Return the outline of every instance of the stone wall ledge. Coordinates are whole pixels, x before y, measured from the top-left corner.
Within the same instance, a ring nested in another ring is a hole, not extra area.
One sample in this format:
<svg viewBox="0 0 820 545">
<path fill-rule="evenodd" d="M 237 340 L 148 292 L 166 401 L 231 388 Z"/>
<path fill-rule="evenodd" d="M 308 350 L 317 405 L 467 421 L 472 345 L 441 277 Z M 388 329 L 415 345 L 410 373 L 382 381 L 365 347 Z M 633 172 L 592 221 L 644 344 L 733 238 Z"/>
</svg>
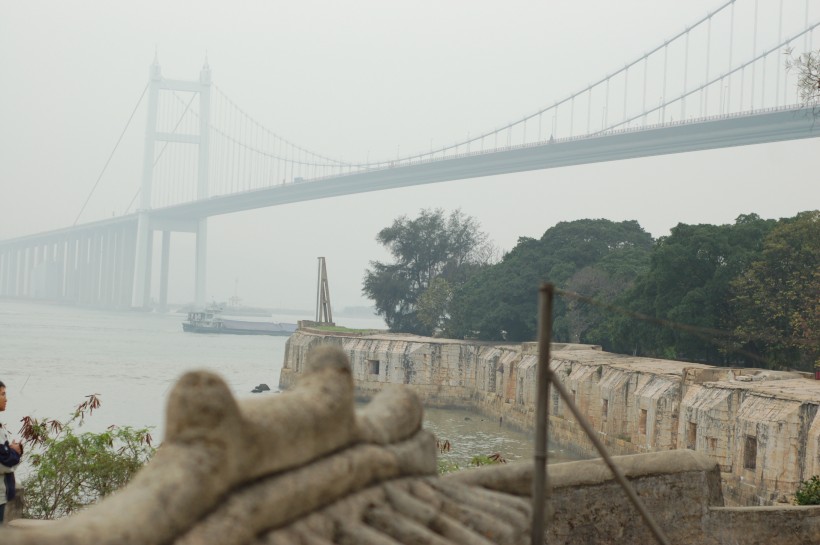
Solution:
<svg viewBox="0 0 820 545">
<path fill-rule="evenodd" d="M 820 472 L 820 382 L 793 372 L 717 367 L 702 364 L 606 353 L 597 346 L 553 344 L 551 366 L 555 379 L 561 382 L 611 453 L 621 455 L 674 450 L 694 450 L 711 458 L 722 470 L 724 496 L 730 505 L 768 505 L 790 499 L 800 482 Z M 308 350 L 321 344 L 333 344 L 344 350 L 350 359 L 358 396 L 370 397 L 391 383 L 411 386 L 427 406 L 468 408 L 522 430 L 533 431 L 535 423 L 537 343 L 499 343 L 420 337 L 415 335 L 382 333 L 352 337 L 301 330 L 289 338 L 279 386 L 287 389 L 302 372 Z M 594 457 L 598 455 L 556 392 L 550 391 L 550 441 L 582 457 Z"/>
</svg>

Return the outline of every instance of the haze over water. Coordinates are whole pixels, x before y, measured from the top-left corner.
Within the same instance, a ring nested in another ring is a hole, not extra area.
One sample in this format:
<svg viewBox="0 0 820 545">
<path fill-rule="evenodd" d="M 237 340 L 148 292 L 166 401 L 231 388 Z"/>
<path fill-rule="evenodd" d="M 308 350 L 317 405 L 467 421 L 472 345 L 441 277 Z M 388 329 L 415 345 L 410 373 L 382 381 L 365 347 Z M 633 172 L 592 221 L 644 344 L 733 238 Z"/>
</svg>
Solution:
<svg viewBox="0 0 820 545">
<path fill-rule="evenodd" d="M 96 310 L 42 303 L 0 300 L 0 379 L 7 385 L 8 407 L 0 420 L 16 438 L 22 417 L 68 419 L 73 409 L 90 394 L 99 394 L 103 405 L 85 422 L 82 430 L 100 432 L 111 424 L 154 427 L 154 439 L 162 441 L 165 407 L 168 392 L 181 374 L 192 369 L 208 369 L 222 376 L 235 396 L 270 395 L 249 393 L 257 385 L 264 382 L 276 391 L 285 350 L 286 337 L 194 334 L 181 331 L 184 315 Z M 427 427 L 438 436 L 451 442 L 453 450 L 447 459 L 464 464 L 474 455 L 498 453 L 510 460 L 530 457 L 533 441 L 526 435 L 498 425 L 497 421 L 467 411 L 426 410 Z M 371 319 L 338 317 L 337 323 L 350 327 L 384 328 L 384 324 L 376 317 Z M 311 317 L 276 315 L 274 321 L 294 322 Z"/>
</svg>

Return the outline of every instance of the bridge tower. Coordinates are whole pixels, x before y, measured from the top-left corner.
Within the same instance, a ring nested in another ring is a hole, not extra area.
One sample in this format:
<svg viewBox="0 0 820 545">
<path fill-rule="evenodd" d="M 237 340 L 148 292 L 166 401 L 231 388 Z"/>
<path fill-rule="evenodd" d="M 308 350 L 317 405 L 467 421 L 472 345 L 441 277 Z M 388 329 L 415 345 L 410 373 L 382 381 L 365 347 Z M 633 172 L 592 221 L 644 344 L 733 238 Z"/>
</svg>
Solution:
<svg viewBox="0 0 820 545">
<path fill-rule="evenodd" d="M 186 143 L 198 146 L 197 161 L 197 199 L 208 198 L 211 71 L 206 58 L 198 81 L 182 81 L 163 78 L 156 55 L 150 69 L 149 96 L 144 146 L 144 155 L 134 268 L 132 307 L 141 308 L 148 306 L 150 295 L 154 231 L 163 231 L 160 276 L 160 307 L 164 308 L 167 303 L 168 263 L 170 252 L 170 235 L 172 231 L 193 232 L 196 236 L 195 302 L 198 307 L 204 307 L 206 298 L 207 231 L 207 218 L 201 218 L 185 221 L 160 221 L 150 215 L 156 142 Z M 187 134 L 158 132 L 157 127 L 158 100 L 160 91 L 199 93 L 199 121 L 198 134 Z"/>
</svg>

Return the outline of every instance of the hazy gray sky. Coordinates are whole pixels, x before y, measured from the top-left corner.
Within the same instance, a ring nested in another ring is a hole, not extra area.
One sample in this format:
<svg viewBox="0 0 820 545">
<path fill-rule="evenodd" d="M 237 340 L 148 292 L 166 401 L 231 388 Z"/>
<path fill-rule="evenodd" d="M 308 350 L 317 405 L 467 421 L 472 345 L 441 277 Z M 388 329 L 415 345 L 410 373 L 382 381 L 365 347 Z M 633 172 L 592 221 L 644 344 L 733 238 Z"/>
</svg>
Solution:
<svg viewBox="0 0 820 545">
<path fill-rule="evenodd" d="M 100 1 L 7 3 L 0 24 L 0 239 L 65 227 L 74 220 L 145 85 L 156 48 L 165 77 L 195 80 L 207 53 L 214 81 L 228 96 L 268 128 L 310 149 L 350 160 L 377 159 L 448 143 L 522 117 L 613 71 L 722 4 L 721 0 L 594 0 L 570 2 L 492 1 L 340 2 L 114 2 Z M 810 140 L 574 167 L 430 185 L 290 205 L 213 218 L 209 222 L 209 296 L 221 301 L 233 294 L 235 279 L 246 304 L 310 309 L 314 306 L 316 256 L 327 256 L 334 308 L 370 303 L 361 296 L 361 280 L 370 260 L 388 258 L 375 241 L 375 234 L 400 214 L 413 216 L 426 207 L 458 208 L 477 218 L 496 245 L 509 251 L 519 236 L 539 237 L 558 221 L 584 218 L 635 219 L 657 237 L 678 223 L 725 223 L 748 211 L 775 218 L 820 206 L 820 188 L 815 175 L 819 141 Z M 139 185 L 145 110 L 140 111 L 80 221 L 99 220 L 124 211 Z M 193 235 L 176 234 L 172 239 L 171 300 L 181 302 L 193 299 Z M 811 20 L 820 18 L 820 2 L 811 2 Z"/>
</svg>

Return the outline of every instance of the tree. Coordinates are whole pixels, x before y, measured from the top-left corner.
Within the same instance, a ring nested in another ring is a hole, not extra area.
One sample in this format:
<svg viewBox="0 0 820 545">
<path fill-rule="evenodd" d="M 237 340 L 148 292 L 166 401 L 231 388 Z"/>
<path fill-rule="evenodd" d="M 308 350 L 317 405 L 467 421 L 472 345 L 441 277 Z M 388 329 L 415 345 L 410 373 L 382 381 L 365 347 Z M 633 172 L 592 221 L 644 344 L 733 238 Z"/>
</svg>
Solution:
<svg viewBox="0 0 820 545">
<path fill-rule="evenodd" d="M 801 101 L 805 104 L 810 104 L 820 99 L 820 51 L 816 52 L 807 52 L 796 57 L 792 57 L 792 50 L 788 48 L 787 52 L 786 69 L 795 71 L 797 75 L 797 84 Z"/>
<path fill-rule="evenodd" d="M 24 514 L 25 518 L 48 519 L 59 518 L 73 513 L 124 486 L 151 457 L 155 451 L 149 429 L 112 426 L 102 433 L 75 433 L 73 423 L 81 425 L 86 415 L 91 415 L 100 404 L 98 396 L 92 395 L 79 405 L 70 419 L 64 423 L 57 420 L 45 418 L 41 420 L 25 417 L 20 432 L 28 449 L 33 472 L 22 481 L 25 492 Z"/>
<path fill-rule="evenodd" d="M 586 219 L 570 222 L 561 222 L 545 232 L 541 239 L 520 238 L 517 245 L 498 264 L 483 270 L 455 292 L 447 334 L 454 337 L 473 336 L 488 340 L 530 341 L 534 339 L 537 325 L 537 291 L 540 283 L 548 281 L 566 289 L 596 286 L 594 295 L 610 298 L 624 289 L 647 264 L 653 238 L 634 221 L 614 222 L 603 219 Z M 587 341 L 587 334 L 602 320 L 595 310 L 560 298 L 555 302 L 554 339 L 563 341 L 578 340 Z"/>
<path fill-rule="evenodd" d="M 444 324 L 448 317 L 448 311 L 450 303 L 452 299 L 452 288 L 445 278 L 441 277 L 436 277 L 430 284 L 427 290 L 424 291 L 419 298 L 417 309 L 417 316 L 422 325 L 434 332 L 438 331 Z"/>
<path fill-rule="evenodd" d="M 447 218 L 442 209 L 428 210 L 424 209 L 415 220 L 402 216 L 378 233 L 377 240 L 389 250 L 394 259 L 394 263 L 371 262 L 371 267 L 366 271 L 363 283 L 363 294 L 374 300 L 377 312 L 384 317 L 391 330 L 427 335 L 431 334 L 444 318 L 449 298 L 447 291 L 461 285 L 476 271 L 481 269 L 492 256 L 491 246 L 476 220 L 455 210 Z M 425 292 L 432 287 L 432 291 L 419 306 Z M 437 279 L 442 279 L 445 283 L 433 283 Z"/>
<path fill-rule="evenodd" d="M 737 319 L 735 333 L 738 339 L 747 349 L 760 351 L 770 363 L 809 370 L 820 362 L 820 211 L 807 211 L 780 222 L 764 240 L 761 252 L 745 271 L 732 282 L 733 304 Z"/>
<path fill-rule="evenodd" d="M 763 220 L 755 214 L 740 215 L 733 225 L 697 225 L 679 224 L 671 230 L 671 234 L 658 240 L 652 253 L 650 267 L 635 283 L 634 287 L 622 294 L 617 303 L 629 311 L 640 313 L 667 322 L 673 322 L 706 330 L 723 331 L 728 334 L 718 337 L 636 320 L 627 314 L 613 317 L 610 322 L 611 350 L 667 358 L 722 364 L 737 362 L 739 357 L 731 354 L 733 344 L 729 334 L 734 326 L 729 302 L 730 296 L 730 283 L 759 254 L 763 239 L 776 223 L 772 220 Z"/>
</svg>

